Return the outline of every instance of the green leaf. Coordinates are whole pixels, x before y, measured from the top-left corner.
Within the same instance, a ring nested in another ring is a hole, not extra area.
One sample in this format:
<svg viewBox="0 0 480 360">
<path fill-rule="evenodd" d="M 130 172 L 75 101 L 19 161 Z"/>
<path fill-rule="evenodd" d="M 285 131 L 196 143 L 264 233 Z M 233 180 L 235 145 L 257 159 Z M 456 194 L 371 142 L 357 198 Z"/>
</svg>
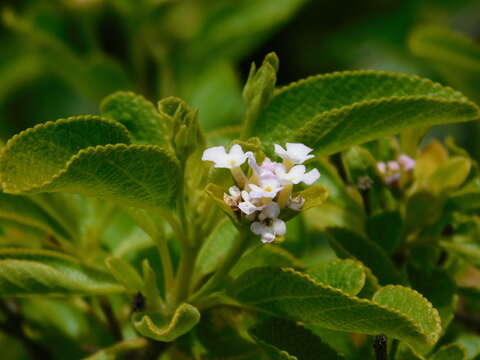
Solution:
<svg viewBox="0 0 480 360">
<path fill-rule="evenodd" d="M 262 352 L 259 346 L 245 336 L 245 327 L 247 322 L 251 321 L 251 318 L 247 315 L 239 313 L 236 309 L 223 307 L 218 307 L 202 314 L 202 320 L 196 329 L 196 333 L 202 345 L 208 352 L 201 358 L 207 360 L 256 360 L 265 359 L 261 356 Z"/>
<path fill-rule="evenodd" d="M 409 40 L 409 46 L 411 51 L 417 56 L 426 60 L 445 77 L 448 82 L 458 87 L 467 94 L 474 97 L 474 99 L 479 100 L 480 62 L 480 46 L 471 39 L 460 33 L 455 32 L 447 28 L 435 26 L 422 26 L 414 30 L 411 34 Z"/>
<path fill-rule="evenodd" d="M 215 206 L 219 207 L 219 209 L 223 211 L 230 219 L 235 226 L 239 225 L 237 217 L 231 207 L 224 202 L 223 197 L 225 193 L 223 188 L 217 185 L 213 184 L 208 184 L 205 191 L 210 198 L 214 203 Z"/>
<path fill-rule="evenodd" d="M 45 211 L 31 199 L 23 196 L 19 196 L 0 193 L 0 219 L 5 220 L 13 227 L 22 230 L 23 226 L 32 227 L 39 230 L 44 233 L 53 235 L 65 239 L 71 239 L 71 234 L 55 219 Z"/>
<path fill-rule="evenodd" d="M 302 263 L 289 252 L 276 245 L 263 244 L 247 251 L 240 259 L 230 272 L 230 275 L 234 278 L 236 278 L 245 272 L 253 268 L 258 267 L 270 266 L 271 267 L 288 267 L 303 268 Z"/>
<path fill-rule="evenodd" d="M 182 303 L 175 311 L 175 312 L 169 319 L 159 314 L 136 313 L 132 317 L 133 324 L 135 328 L 141 335 L 158 341 L 171 342 L 190 331 L 194 327 L 197 325 L 200 320 L 200 314 L 198 310 L 190 304 Z"/>
<path fill-rule="evenodd" d="M 129 131 L 132 136 L 135 143 L 163 145 L 166 144 L 166 125 L 158 113 L 153 104 L 146 100 L 143 96 L 130 92 L 125 92 L 121 91 L 113 94 L 104 99 L 101 104 L 101 112 L 104 117 L 112 119 L 124 125 Z"/>
<path fill-rule="evenodd" d="M 295 195 L 295 196 L 299 196 L 306 200 L 302 208 L 302 211 L 306 211 L 312 208 L 317 207 L 324 203 L 327 198 L 329 193 L 327 188 L 321 185 L 313 185 L 311 186 Z"/>
<path fill-rule="evenodd" d="M 215 6 L 209 15 L 204 21 L 204 25 L 200 30 L 193 41 L 194 49 L 197 53 L 196 55 L 200 58 L 208 55 L 210 61 L 212 56 L 223 57 L 232 57 L 236 58 L 242 55 L 255 45 L 265 38 L 272 29 L 285 21 L 307 1 L 303 0 L 259 0 L 254 2 L 247 0 L 240 0 L 233 3 L 228 2 Z"/>
<path fill-rule="evenodd" d="M 389 257 L 381 247 L 371 240 L 344 228 L 335 228 L 333 227 L 328 229 L 327 233 L 329 242 L 332 247 L 338 256 L 342 258 L 353 258 L 358 260 L 371 269 L 374 275 L 379 279 L 380 283 L 384 285 L 388 284 L 403 283 L 404 281 L 392 262 Z"/>
<path fill-rule="evenodd" d="M 102 271 L 83 265 L 76 258 L 52 251 L 29 249 L 0 249 L 0 296 L 52 295 L 66 295 L 77 294 L 84 295 L 118 293 L 123 291 L 123 287 L 114 281 L 110 275 Z"/>
<path fill-rule="evenodd" d="M 382 288 L 376 292 L 372 300 L 377 303 L 396 310 L 412 319 L 415 319 L 422 331 L 422 333 L 427 335 L 428 343 L 433 344 L 438 340 L 441 330 L 441 321 L 437 310 L 433 307 L 431 303 L 419 293 L 414 290 L 405 287 L 393 285 L 389 285 Z"/>
<path fill-rule="evenodd" d="M 403 292 L 399 292 L 400 299 L 395 302 L 386 301 L 380 292 L 378 298 L 393 307 L 367 300 L 354 297 L 334 288 L 317 282 L 308 276 L 290 269 L 258 268 L 249 271 L 238 278 L 232 285 L 229 291 L 231 296 L 240 303 L 250 308 L 265 312 L 271 315 L 303 322 L 308 325 L 317 325 L 328 329 L 342 331 L 375 335 L 381 333 L 393 338 L 401 340 L 413 346 L 422 347 L 431 343 L 438 334 L 424 333 L 425 328 L 430 330 L 434 328 L 424 324 L 419 324 L 420 320 L 430 325 L 438 316 L 432 308 L 428 308 L 427 301 L 412 290 L 405 288 Z M 418 319 L 409 317 L 415 313 L 400 306 L 405 301 L 412 301 L 423 310 L 427 307 L 429 312 L 418 315 Z M 406 314 L 400 311 L 406 310 Z M 389 292 L 388 287 L 385 294 Z"/>
<path fill-rule="evenodd" d="M 134 338 L 119 342 L 114 345 L 107 348 L 102 349 L 87 357 L 82 360 L 115 360 L 119 354 L 131 352 L 140 349 L 144 348 L 148 345 L 148 341 L 143 338 Z"/>
<path fill-rule="evenodd" d="M 449 122 L 456 122 L 473 120 L 479 117 L 479 109 L 458 92 L 422 78 L 386 72 L 370 71 L 351 71 L 311 77 L 292 84 L 279 90 L 271 102 L 258 119 L 253 133 L 269 145 L 275 142 L 301 142 L 315 149 L 317 154 L 328 155 L 342 150 L 350 146 L 401 132 L 411 128 L 431 126 Z"/>
<path fill-rule="evenodd" d="M 269 318 L 253 328 L 250 333 L 254 338 L 264 349 L 269 355 L 273 353 L 275 357 L 269 356 L 274 359 L 286 359 L 315 360 L 320 359 L 325 360 L 342 358 L 310 331 L 290 321 L 274 318 Z"/>
<path fill-rule="evenodd" d="M 404 344 L 400 344 L 398 348 L 396 356 L 395 355 L 395 360 L 425 360 L 425 359 L 422 355 L 418 354 L 408 346 Z"/>
<path fill-rule="evenodd" d="M 453 343 L 442 347 L 432 355 L 429 359 L 432 360 L 466 360 L 467 356 L 465 348 L 461 345 L 457 343 Z"/>
<path fill-rule="evenodd" d="M 400 244 L 402 239 L 402 232 L 403 222 L 400 213 L 397 211 L 386 211 L 388 212 L 383 212 L 372 215 L 367 219 L 367 231 L 369 238 L 383 248 L 387 254 L 392 255 L 396 250 Z"/>
<path fill-rule="evenodd" d="M 430 179 L 431 183 L 431 187 L 433 191 L 438 193 L 442 191 L 454 190 L 463 184 L 467 178 L 470 172 L 471 167 L 471 163 L 470 159 L 462 157 L 454 157 L 449 159 L 446 163 L 441 165 L 435 172 Z"/>
<path fill-rule="evenodd" d="M 308 270 L 308 272 L 313 278 L 322 283 L 327 284 L 348 294 L 356 295 L 361 291 L 365 284 L 366 276 L 363 266 L 357 262 L 349 259 L 345 260 L 335 259 L 317 266 Z"/>
<path fill-rule="evenodd" d="M 142 279 L 138 273 L 135 268 L 125 261 L 119 258 L 112 257 L 108 257 L 105 261 L 106 265 L 112 274 L 118 282 L 124 285 L 127 290 L 131 290 L 136 291 L 143 292 L 145 287 L 144 283 Z"/>
<path fill-rule="evenodd" d="M 124 145 L 129 143 L 128 133 L 123 126 L 115 122 L 97 117 L 77 117 L 39 125 L 25 131 L 9 140 L 0 158 L 0 172 L 5 192 L 16 194 L 20 193 L 65 192 L 87 195 L 120 202 L 125 205 L 140 207 L 169 206 L 173 205 L 179 185 L 180 169 L 177 161 L 171 153 L 160 147 L 148 145 Z"/>
</svg>

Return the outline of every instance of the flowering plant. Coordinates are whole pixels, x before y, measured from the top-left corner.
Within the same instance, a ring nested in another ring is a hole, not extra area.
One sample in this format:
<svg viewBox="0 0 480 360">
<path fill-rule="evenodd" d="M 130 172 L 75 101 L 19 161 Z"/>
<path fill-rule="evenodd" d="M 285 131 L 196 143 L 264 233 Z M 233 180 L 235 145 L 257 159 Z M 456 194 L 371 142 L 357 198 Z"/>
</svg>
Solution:
<svg viewBox="0 0 480 360">
<path fill-rule="evenodd" d="M 4 332 L 8 342 L 23 344 L 27 351 L 17 358 L 83 358 L 90 359 L 235 360 L 385 359 L 406 360 L 474 359 L 480 352 L 477 318 L 470 315 L 478 310 L 480 249 L 479 242 L 480 175 L 478 163 L 450 137 L 440 141 L 426 138 L 431 126 L 479 119 L 480 108 L 459 92 L 424 78 L 381 71 L 347 71 L 311 77 L 277 88 L 278 57 L 270 52 L 259 66 L 252 64 L 244 86 L 235 125 L 205 130 L 215 113 L 208 104 L 222 107 L 223 93 L 199 103 L 196 110 L 180 97 L 162 96 L 157 105 L 133 91 L 116 91 L 101 100 L 100 115 L 83 115 L 42 123 L 20 132 L 5 143 L 0 153 L 0 242 L 0 343 Z M 90 81 L 99 81 L 90 63 L 82 61 L 42 33 L 32 35 L 31 24 L 6 11 L 5 23 L 57 54 L 68 52 L 65 72 L 83 90 Z M 208 38 L 214 45 L 206 49 L 215 57 L 215 50 L 229 45 L 220 31 L 206 28 L 194 39 Z M 178 52 L 180 70 L 191 54 L 203 65 L 204 47 L 191 45 L 193 54 Z M 142 62 L 135 57 L 136 73 L 142 80 L 142 93 L 151 95 Z M 68 5 L 88 12 L 100 6 L 102 1 L 76 1 Z M 137 9 L 125 2 L 114 1 L 120 12 L 130 13 Z M 294 5 L 274 3 L 278 18 Z M 132 45 L 149 48 L 159 62 L 163 49 L 136 43 Z M 152 10 L 152 24 L 157 20 L 154 1 L 137 11 Z M 238 24 L 234 15 L 229 28 L 235 36 Z M 253 11 L 249 2 L 243 2 L 242 12 Z M 91 93 L 95 101 L 106 94 L 100 91 Z M 228 6 L 212 18 L 228 15 Z M 212 61 L 210 70 L 215 74 L 219 62 Z M 178 76 L 179 88 L 189 89 Z M 242 50 L 232 43 L 232 54 Z M 136 27 L 138 17 L 128 25 Z"/>
</svg>

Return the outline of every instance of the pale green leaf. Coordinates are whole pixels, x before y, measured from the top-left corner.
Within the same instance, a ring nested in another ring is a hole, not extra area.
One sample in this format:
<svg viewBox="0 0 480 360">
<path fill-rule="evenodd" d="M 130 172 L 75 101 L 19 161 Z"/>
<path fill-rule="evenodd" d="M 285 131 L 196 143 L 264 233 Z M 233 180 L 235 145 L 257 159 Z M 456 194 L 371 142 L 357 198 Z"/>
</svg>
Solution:
<svg viewBox="0 0 480 360">
<path fill-rule="evenodd" d="M 470 159 L 463 157 L 451 157 L 446 163 L 441 165 L 435 172 L 430 179 L 431 185 L 432 190 L 436 192 L 451 190 L 454 190 L 464 183 L 468 176 L 470 172 L 471 167 L 471 163 Z"/>
<path fill-rule="evenodd" d="M 260 137 L 268 144 L 275 142 L 301 142 L 315 149 L 317 154 L 328 155 L 342 150 L 350 146 L 401 132 L 410 128 L 431 126 L 449 122 L 456 122 L 473 120 L 479 117 L 479 109 L 458 92 L 422 78 L 386 72 L 370 71 L 351 71 L 310 77 L 278 90 L 270 104 L 260 116 L 255 125 L 254 134 Z"/>
<path fill-rule="evenodd" d="M 409 317 L 414 313 L 407 308 L 407 313 L 402 313 L 398 308 L 403 308 L 396 303 L 392 303 L 396 308 L 392 308 L 366 299 L 362 299 L 346 294 L 339 290 L 315 281 L 310 277 L 291 269 L 257 268 L 245 273 L 236 280 L 230 288 L 230 294 L 236 301 L 250 308 L 259 310 L 280 317 L 303 322 L 308 325 L 315 325 L 329 329 L 342 331 L 375 335 L 381 334 L 404 341 L 412 345 L 421 347 L 431 343 L 434 335 L 423 330 L 431 327 L 419 324 L 419 320 L 429 324 L 436 319 L 434 311 L 430 308 L 428 313 L 420 315 L 418 319 Z M 428 302 L 411 294 L 418 295 L 407 287 L 401 295 L 401 299 L 410 298 L 423 309 Z M 431 314 L 432 319 L 428 318 Z"/>
<path fill-rule="evenodd" d="M 145 286 L 142 279 L 134 267 L 127 262 L 119 258 L 112 257 L 108 257 L 105 261 L 105 263 L 108 268 L 117 281 L 125 286 L 126 289 L 141 292 L 143 292 Z"/>
<path fill-rule="evenodd" d="M 123 287 L 119 284 L 107 273 L 81 264 L 77 259 L 54 251 L 30 249 L 11 249 L 0 249 L 0 296 L 9 296 L 44 295 L 99 294 L 118 293 L 123 291 Z"/>
<path fill-rule="evenodd" d="M 140 334 L 154 340 L 166 342 L 171 342 L 190 331 L 194 327 L 197 325 L 200 320 L 200 314 L 198 310 L 190 304 L 182 303 L 175 311 L 175 313 L 169 318 L 163 316 L 159 314 L 147 313 L 137 313 L 132 316 L 133 325 Z"/>
<path fill-rule="evenodd" d="M 308 273 L 319 282 L 326 284 L 341 290 L 347 294 L 356 295 L 361 291 L 365 284 L 366 276 L 363 266 L 358 262 L 348 259 L 345 260 L 335 259 L 314 267 L 308 270 Z"/>
<path fill-rule="evenodd" d="M 372 300 L 376 303 L 383 305 L 391 309 L 394 309 L 412 319 L 415 319 L 417 323 L 422 329 L 422 333 L 427 335 L 428 343 L 433 344 L 438 340 L 441 330 L 441 321 L 437 310 L 433 307 L 431 303 L 419 293 L 414 290 L 401 286 L 389 285 L 378 290 L 375 294 Z"/>
<path fill-rule="evenodd" d="M 180 170 L 177 159 L 165 149 L 150 145 L 128 145 L 129 137 L 125 128 L 118 123 L 98 117 L 77 117 L 39 125 L 23 132 L 9 140 L 0 158 L 0 172 L 5 192 L 16 194 L 22 193 L 61 192 L 76 193 L 120 202 L 125 205 L 141 207 L 168 206 L 173 205 L 179 185 Z"/>
<path fill-rule="evenodd" d="M 101 106 L 101 112 L 104 117 L 113 119 L 124 125 L 129 131 L 132 136 L 135 143 L 163 145 L 166 143 L 166 125 L 158 113 L 153 104 L 146 100 L 143 96 L 130 92 L 122 92 L 114 93 L 103 100 Z"/>
</svg>

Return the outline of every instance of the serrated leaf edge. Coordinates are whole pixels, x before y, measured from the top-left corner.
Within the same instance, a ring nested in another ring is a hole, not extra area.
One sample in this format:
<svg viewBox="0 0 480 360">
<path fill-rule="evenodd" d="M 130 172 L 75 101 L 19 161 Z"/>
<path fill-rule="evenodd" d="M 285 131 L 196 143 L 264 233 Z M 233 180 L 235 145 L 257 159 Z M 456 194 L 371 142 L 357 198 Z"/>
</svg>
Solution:
<svg viewBox="0 0 480 360">
<path fill-rule="evenodd" d="M 377 290 L 373 296 L 372 301 L 376 303 L 374 299 L 377 294 L 382 291 L 389 288 L 398 288 L 412 292 L 415 296 L 426 303 L 428 308 L 432 313 L 435 320 L 435 336 L 429 344 L 434 344 L 439 338 L 442 330 L 441 323 L 441 319 L 439 313 L 437 309 L 433 307 L 432 303 L 425 297 L 420 293 L 414 289 L 399 285 L 386 285 Z M 429 337 L 433 334 L 427 334 L 427 337 Z"/>
<path fill-rule="evenodd" d="M 64 174 L 68 172 L 69 168 L 79 159 L 83 156 L 86 155 L 97 152 L 104 152 L 109 150 L 118 149 L 126 150 L 137 149 L 150 149 L 159 150 L 163 152 L 174 162 L 179 166 L 178 159 L 166 148 L 155 145 L 131 144 L 124 144 L 121 143 L 117 144 L 112 144 L 91 146 L 81 150 L 74 155 L 66 162 L 64 167 L 61 169 L 49 179 L 39 184 L 34 184 L 26 188 L 15 190 L 9 189 L 2 183 L 4 191 L 11 194 L 18 194 L 27 193 L 51 184 Z"/>
<path fill-rule="evenodd" d="M 163 336 L 167 334 L 175 327 L 178 322 L 178 319 L 182 313 L 184 309 L 194 309 L 198 315 L 199 320 L 200 318 L 200 313 L 195 307 L 191 305 L 186 303 L 182 303 L 182 304 L 178 306 L 169 322 L 167 327 L 162 329 L 156 326 L 148 314 L 143 314 L 141 317 L 139 322 L 145 321 L 146 324 L 149 330 L 159 336 Z"/>
<path fill-rule="evenodd" d="M 374 99 L 355 102 L 355 103 L 337 108 L 322 112 L 316 115 L 293 133 L 292 138 L 296 139 L 297 134 L 308 131 L 308 128 L 315 124 L 318 119 L 325 116 L 335 116 L 343 113 L 347 113 L 359 108 L 374 106 L 384 103 L 396 103 L 416 101 L 420 102 L 425 100 L 432 101 L 439 103 L 452 104 L 467 105 L 476 110 L 477 116 L 470 120 L 474 120 L 480 118 L 480 108 L 473 102 L 465 98 L 465 100 L 458 100 L 456 99 L 452 100 L 431 96 L 392 96 L 388 97 L 385 97 Z M 365 137 L 364 142 L 377 138 L 377 136 Z M 316 152 L 321 152 L 321 149 Z M 418 125 L 422 127 L 422 124 Z"/>
<path fill-rule="evenodd" d="M 302 85 L 309 82 L 327 78 L 338 77 L 357 76 L 368 75 L 387 76 L 392 78 L 407 79 L 413 82 L 418 81 L 432 85 L 433 88 L 445 90 L 452 93 L 452 94 L 468 101 L 468 99 L 460 92 L 448 86 L 445 86 L 426 78 L 421 77 L 414 75 L 410 75 L 398 73 L 390 71 L 366 70 L 348 70 L 346 71 L 339 71 L 323 74 L 313 75 L 291 83 L 276 90 L 275 95 L 276 96 L 295 87 Z"/>
<path fill-rule="evenodd" d="M 258 337 L 254 335 L 250 334 L 250 335 L 256 343 L 260 344 L 269 348 L 273 349 L 279 353 L 285 356 L 287 360 L 298 360 L 298 358 L 294 356 L 289 354 L 287 351 L 280 349 L 277 347 L 262 340 Z"/>
<path fill-rule="evenodd" d="M 331 290 L 352 300 L 358 302 L 377 306 L 383 309 L 391 312 L 408 321 L 423 338 L 427 344 L 430 344 L 427 334 L 424 334 L 421 328 L 416 321 L 412 319 L 408 316 L 397 310 L 381 304 L 372 301 L 372 300 L 360 298 L 346 293 L 327 284 L 320 283 L 314 279 L 308 274 L 299 272 L 292 268 L 281 268 L 281 271 L 288 273 L 289 272 L 295 275 L 299 276 L 308 281 L 314 285 Z"/>
</svg>

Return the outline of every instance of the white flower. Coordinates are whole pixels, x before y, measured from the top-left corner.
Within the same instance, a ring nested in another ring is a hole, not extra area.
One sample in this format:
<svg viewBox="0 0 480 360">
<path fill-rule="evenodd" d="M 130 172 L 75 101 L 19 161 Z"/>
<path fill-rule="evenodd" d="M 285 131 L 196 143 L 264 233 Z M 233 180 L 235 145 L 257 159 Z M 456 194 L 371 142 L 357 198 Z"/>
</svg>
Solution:
<svg viewBox="0 0 480 360">
<path fill-rule="evenodd" d="M 225 203 L 231 207 L 233 209 L 237 209 L 238 207 L 238 203 L 241 199 L 241 193 L 240 189 L 236 186 L 233 186 L 229 188 L 229 194 L 224 193 L 224 194 L 223 198 Z"/>
<path fill-rule="evenodd" d="M 202 160 L 214 162 L 214 166 L 217 168 L 227 168 L 232 169 L 240 166 L 244 163 L 247 158 L 247 154 L 243 152 L 241 146 L 235 143 L 231 148 L 228 154 L 223 146 L 218 146 L 207 149 L 203 152 Z"/>
<path fill-rule="evenodd" d="M 281 185 L 277 177 L 273 175 L 265 175 L 260 178 L 260 186 L 253 184 L 249 184 L 250 190 L 251 190 L 250 195 L 253 198 L 274 198 L 283 187 Z"/>
<path fill-rule="evenodd" d="M 307 160 L 313 158 L 315 155 L 309 155 L 309 153 L 314 150 L 301 143 L 286 143 L 286 150 L 278 144 L 274 144 L 275 153 L 283 159 L 291 162 L 294 164 L 301 164 Z"/>
<path fill-rule="evenodd" d="M 239 203 L 238 207 L 241 211 L 247 215 L 251 215 L 252 214 L 256 211 L 261 211 L 264 207 L 265 206 L 258 202 L 258 199 L 253 199 L 247 191 L 242 191 L 241 194 L 244 201 Z"/>
<path fill-rule="evenodd" d="M 301 211 L 302 208 L 305 203 L 305 199 L 300 196 L 295 196 L 297 197 L 293 197 L 289 198 L 287 205 L 290 209 L 297 211 Z"/>
<path fill-rule="evenodd" d="M 403 154 L 399 156 L 398 161 L 398 162 L 404 171 L 410 171 L 414 169 L 416 162 L 415 160 L 410 157 L 406 155 Z"/>
<path fill-rule="evenodd" d="M 276 170 L 276 174 L 281 184 L 297 184 L 303 182 L 308 185 L 313 184 L 320 176 L 319 170 L 314 169 L 306 173 L 306 169 L 304 165 L 296 165 L 287 172 L 284 167 L 278 167 Z"/>
<path fill-rule="evenodd" d="M 251 224 L 251 230 L 254 234 L 261 235 L 261 241 L 264 243 L 270 243 L 274 241 L 277 236 L 283 236 L 286 232 L 286 227 L 285 222 L 277 218 L 280 212 L 279 206 L 275 202 L 271 202 L 265 207 L 258 217 L 259 221 L 257 221 Z"/>
<path fill-rule="evenodd" d="M 274 162 L 271 161 L 268 157 L 264 159 L 264 160 L 261 166 L 259 166 L 252 152 L 247 152 L 246 154 L 248 158 L 248 163 L 249 165 L 254 171 L 257 176 L 273 175 L 274 174 L 277 167 L 282 166 L 282 164 Z"/>
</svg>

